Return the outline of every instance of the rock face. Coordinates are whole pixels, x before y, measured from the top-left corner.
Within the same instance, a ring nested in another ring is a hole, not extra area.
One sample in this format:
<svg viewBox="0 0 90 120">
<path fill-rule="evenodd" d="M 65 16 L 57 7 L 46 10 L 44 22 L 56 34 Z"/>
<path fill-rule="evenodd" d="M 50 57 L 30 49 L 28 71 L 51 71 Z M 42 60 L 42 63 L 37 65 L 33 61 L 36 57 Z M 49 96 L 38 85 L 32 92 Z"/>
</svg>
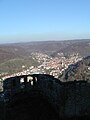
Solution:
<svg viewBox="0 0 90 120">
<path fill-rule="evenodd" d="M 45 99 L 49 102 L 59 116 L 59 118 L 63 118 L 61 119 L 76 117 L 90 116 L 90 83 L 89 83 L 86 81 L 77 81 L 61 82 L 61 81 L 57 79 L 52 76 L 43 74 L 34 74 L 36 75 L 21 76 L 13 78 L 10 82 L 10 79 L 6 80 L 6 82 L 4 82 L 4 93 L 9 90 L 11 94 L 11 96 L 9 96 L 11 99 L 11 101 L 13 97 L 13 100 L 16 99 L 17 95 L 16 94 L 20 95 L 18 94 L 25 92 L 26 92 L 30 93 L 31 91 L 32 95 L 30 95 L 35 97 L 35 94 L 37 97 L 37 93 L 40 94 L 42 94 Z M 28 86 L 27 78 L 31 76 L 34 78 L 32 79 L 31 79 L 34 83 L 32 86 L 29 82 L 29 85 Z M 18 86 L 22 85 L 18 81 L 23 77 L 24 79 L 23 88 Z M 11 83 L 13 83 L 13 79 L 14 80 L 14 84 Z M 7 85 L 9 86 L 11 87 L 7 87 Z M 16 84 L 17 83 L 18 83 L 18 85 Z M 16 81 L 16 83 L 15 82 Z"/>
</svg>

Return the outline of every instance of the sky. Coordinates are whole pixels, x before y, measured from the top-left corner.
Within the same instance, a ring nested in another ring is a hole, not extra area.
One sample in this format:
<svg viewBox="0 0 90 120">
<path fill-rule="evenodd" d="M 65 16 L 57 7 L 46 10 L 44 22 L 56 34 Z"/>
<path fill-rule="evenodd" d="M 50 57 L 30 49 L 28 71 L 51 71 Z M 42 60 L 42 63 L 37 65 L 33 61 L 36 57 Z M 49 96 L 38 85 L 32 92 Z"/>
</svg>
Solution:
<svg viewBox="0 0 90 120">
<path fill-rule="evenodd" d="M 85 38 L 89 39 L 90 37 L 90 0 L 0 0 L 0 43 L 18 42 L 29 41 L 35 41 L 54 40 L 59 40 L 78 39 L 85 39 Z"/>
</svg>

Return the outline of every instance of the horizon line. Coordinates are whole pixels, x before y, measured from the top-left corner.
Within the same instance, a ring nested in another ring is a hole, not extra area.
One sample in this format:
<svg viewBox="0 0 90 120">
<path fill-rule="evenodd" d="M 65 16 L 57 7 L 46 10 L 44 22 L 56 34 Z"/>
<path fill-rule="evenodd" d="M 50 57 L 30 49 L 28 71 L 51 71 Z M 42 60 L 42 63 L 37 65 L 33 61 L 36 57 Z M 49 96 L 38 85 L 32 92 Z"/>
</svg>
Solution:
<svg viewBox="0 0 90 120">
<path fill-rule="evenodd" d="M 10 44 L 14 44 L 27 43 L 32 43 L 35 42 L 33 43 L 38 42 L 58 42 L 69 41 L 73 41 L 86 40 L 90 40 L 90 38 L 83 38 L 85 39 L 81 38 L 77 39 L 79 38 L 75 39 L 69 39 L 57 40 L 37 40 L 25 41 L 20 41 L 12 42 L 8 42 L 0 43 L 0 45 Z"/>
</svg>

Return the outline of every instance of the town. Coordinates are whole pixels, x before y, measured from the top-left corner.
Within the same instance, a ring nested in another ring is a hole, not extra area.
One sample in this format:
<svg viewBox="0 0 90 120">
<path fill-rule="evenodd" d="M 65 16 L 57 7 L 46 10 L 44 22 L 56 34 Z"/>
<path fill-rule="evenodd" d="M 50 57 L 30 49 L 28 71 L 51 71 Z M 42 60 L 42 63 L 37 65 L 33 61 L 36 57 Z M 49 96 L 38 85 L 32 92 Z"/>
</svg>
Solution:
<svg viewBox="0 0 90 120">
<path fill-rule="evenodd" d="M 7 78 L 21 75 L 36 74 L 47 74 L 52 75 L 56 78 L 58 78 L 60 74 L 61 75 L 65 70 L 66 69 L 67 69 L 69 65 L 73 64 L 81 60 L 83 58 L 77 53 L 75 53 L 71 55 L 68 57 L 64 56 L 64 54 L 62 53 L 57 53 L 57 56 L 53 57 L 50 56 L 44 53 L 40 52 L 32 52 L 31 55 L 33 60 L 38 60 L 36 61 L 40 64 L 36 66 L 32 65 L 25 70 L 24 67 L 25 69 L 25 65 L 22 65 L 22 70 L 23 71 L 12 74 L 7 75 L 9 74 L 7 73 L 0 74 L 0 76 L 4 76 L 0 78 L 3 80 Z"/>
</svg>

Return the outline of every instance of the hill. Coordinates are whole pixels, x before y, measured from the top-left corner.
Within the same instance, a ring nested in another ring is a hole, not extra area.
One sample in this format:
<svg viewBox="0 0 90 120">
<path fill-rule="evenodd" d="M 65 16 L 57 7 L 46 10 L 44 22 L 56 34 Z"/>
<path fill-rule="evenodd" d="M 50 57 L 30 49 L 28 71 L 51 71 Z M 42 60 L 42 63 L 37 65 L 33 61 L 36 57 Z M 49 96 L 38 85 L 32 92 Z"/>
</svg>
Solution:
<svg viewBox="0 0 90 120">
<path fill-rule="evenodd" d="M 30 56 L 32 52 L 40 52 L 45 53 L 51 55 L 55 55 L 59 52 L 62 52 L 66 54 L 80 53 L 78 54 L 86 56 L 90 54 L 90 40 L 69 40 L 65 41 L 46 41 L 36 42 L 20 43 L 6 44 L 0 45 L 0 63 L 4 61 L 12 59 L 17 57 Z"/>
<path fill-rule="evenodd" d="M 56 51 L 54 54 L 53 52 L 53 56 L 57 56 L 57 54 L 63 52 L 61 53 L 65 53 L 63 54 L 69 56 L 72 54 L 78 53 L 79 55 L 83 57 L 84 56 L 89 56 L 90 54 L 90 40 L 81 40 L 77 41 L 73 41 L 75 42 L 68 45 L 64 48 L 60 49 L 62 50 Z"/>
<path fill-rule="evenodd" d="M 43 54 L 46 54 L 51 57 L 55 57 L 58 56 L 58 53 L 64 53 L 62 54 L 66 57 L 70 57 L 70 55 L 75 54 L 77 54 L 78 53 L 80 57 L 86 56 L 90 54 L 90 40 L 69 40 L 65 41 L 42 41 L 34 42 L 18 43 L 6 44 L 0 45 L 0 71 L 1 75 L 4 71 L 4 73 L 7 73 L 8 70 L 8 73 L 13 73 L 17 72 L 22 71 L 22 66 L 27 66 L 24 68 L 28 69 L 27 68 L 33 65 L 38 66 L 38 64 L 39 64 L 37 60 L 33 59 L 32 52 L 36 52 L 39 53 L 39 52 Z"/>
<path fill-rule="evenodd" d="M 62 79 L 65 81 L 69 81 L 72 80 L 70 81 L 75 80 L 87 80 L 88 81 L 89 80 L 90 82 L 90 56 L 86 56 L 88 57 L 85 57 L 80 61 L 76 63 L 69 66 L 68 69 L 66 69 L 63 73 L 63 74 L 61 78 Z"/>
</svg>

